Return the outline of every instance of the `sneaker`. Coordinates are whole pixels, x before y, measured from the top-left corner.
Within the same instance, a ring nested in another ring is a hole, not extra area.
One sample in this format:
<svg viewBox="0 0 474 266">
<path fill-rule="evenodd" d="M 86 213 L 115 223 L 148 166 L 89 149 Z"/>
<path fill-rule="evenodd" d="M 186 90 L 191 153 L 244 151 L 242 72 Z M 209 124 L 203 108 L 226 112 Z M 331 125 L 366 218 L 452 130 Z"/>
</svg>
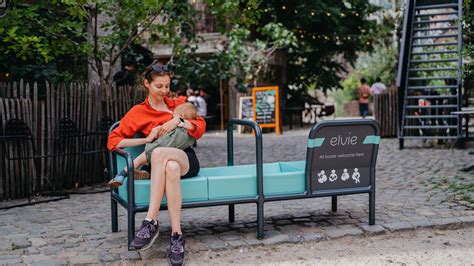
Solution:
<svg viewBox="0 0 474 266">
<path fill-rule="evenodd" d="M 184 234 L 178 235 L 178 233 L 174 233 L 171 237 L 170 242 L 171 242 L 170 246 L 170 250 L 168 254 L 168 258 L 169 262 L 172 266 L 179 265 L 184 265 L 185 247 L 185 238 Z"/>
<path fill-rule="evenodd" d="M 152 221 L 144 220 L 142 223 L 141 227 L 137 233 L 136 233 L 135 237 L 131 243 L 129 248 L 136 250 L 145 250 L 151 247 L 157 238 L 159 234 L 158 230 L 159 226 L 157 221 Z"/>
</svg>

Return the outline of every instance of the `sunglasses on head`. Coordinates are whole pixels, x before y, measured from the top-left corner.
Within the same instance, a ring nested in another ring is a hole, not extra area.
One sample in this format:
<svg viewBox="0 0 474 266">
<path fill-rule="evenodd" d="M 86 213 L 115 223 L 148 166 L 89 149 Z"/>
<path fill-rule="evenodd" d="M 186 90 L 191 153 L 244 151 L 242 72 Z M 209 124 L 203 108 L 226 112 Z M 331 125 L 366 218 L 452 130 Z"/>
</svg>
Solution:
<svg viewBox="0 0 474 266">
<path fill-rule="evenodd" d="M 154 66 L 153 64 L 149 70 L 149 72 L 152 71 L 159 73 L 164 73 L 171 72 L 171 70 L 170 66 L 166 65 L 156 64 Z"/>
</svg>

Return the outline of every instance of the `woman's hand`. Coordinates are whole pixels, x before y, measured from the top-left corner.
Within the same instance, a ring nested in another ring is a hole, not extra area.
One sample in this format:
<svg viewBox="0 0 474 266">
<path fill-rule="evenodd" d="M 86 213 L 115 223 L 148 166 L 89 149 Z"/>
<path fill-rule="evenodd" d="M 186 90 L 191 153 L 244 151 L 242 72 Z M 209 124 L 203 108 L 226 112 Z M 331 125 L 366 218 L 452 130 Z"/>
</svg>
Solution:
<svg viewBox="0 0 474 266">
<path fill-rule="evenodd" d="M 153 128 L 147 137 L 145 138 L 147 143 L 153 142 L 158 136 L 158 133 L 161 126 L 156 126 L 158 127 Z"/>
<path fill-rule="evenodd" d="M 158 137 L 160 137 L 175 129 L 178 125 L 179 123 L 179 119 L 175 118 L 173 118 L 162 125 L 158 127 Z"/>
</svg>

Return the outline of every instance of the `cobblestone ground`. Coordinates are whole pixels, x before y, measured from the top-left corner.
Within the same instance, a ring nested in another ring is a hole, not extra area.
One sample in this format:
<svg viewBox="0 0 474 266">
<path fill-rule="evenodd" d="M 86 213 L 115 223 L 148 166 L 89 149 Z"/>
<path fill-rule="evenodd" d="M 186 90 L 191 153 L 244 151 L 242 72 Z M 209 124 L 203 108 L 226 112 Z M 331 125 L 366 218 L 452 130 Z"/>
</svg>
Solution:
<svg viewBox="0 0 474 266">
<path fill-rule="evenodd" d="M 265 208 L 266 226 L 266 239 L 256 240 L 256 206 L 252 204 L 236 205 L 236 222 L 232 224 L 227 223 L 227 207 L 212 207 L 182 210 L 182 226 L 187 234 L 187 251 L 192 253 L 264 245 L 310 241 L 319 241 L 351 235 L 371 235 L 402 230 L 410 230 L 418 227 L 457 228 L 474 225 L 473 190 L 468 188 L 461 197 L 450 189 L 452 184 L 469 188 L 474 178 L 473 172 L 464 172 L 460 170 L 474 163 L 469 152 L 472 148 L 461 150 L 445 148 L 423 149 L 415 147 L 418 143 L 406 143 L 410 148 L 399 151 L 397 139 L 383 139 L 380 146 L 377 166 L 376 225 L 368 227 L 368 195 L 356 195 L 339 197 L 338 212 L 330 212 L 330 199 L 324 198 L 266 203 Z M 71 195 L 71 199 L 0 211 L 0 265 L 7 263 L 48 264 L 118 262 L 137 263 L 163 263 L 168 246 L 169 222 L 167 212 L 160 213 L 161 233 L 158 242 L 149 250 L 144 252 L 126 251 L 126 218 L 124 209 L 119 206 L 119 233 L 112 233 L 110 223 L 110 199 L 108 193 L 84 195 Z M 307 133 L 309 129 L 286 132 L 282 137 L 264 133 L 264 161 L 269 162 L 301 160 L 305 158 Z M 226 134 L 209 133 L 200 141 L 196 150 L 203 166 L 217 166 L 226 164 Z M 234 143 L 236 164 L 251 163 L 255 162 L 253 136 L 237 136 Z M 137 214 L 137 227 L 145 214 Z"/>
</svg>

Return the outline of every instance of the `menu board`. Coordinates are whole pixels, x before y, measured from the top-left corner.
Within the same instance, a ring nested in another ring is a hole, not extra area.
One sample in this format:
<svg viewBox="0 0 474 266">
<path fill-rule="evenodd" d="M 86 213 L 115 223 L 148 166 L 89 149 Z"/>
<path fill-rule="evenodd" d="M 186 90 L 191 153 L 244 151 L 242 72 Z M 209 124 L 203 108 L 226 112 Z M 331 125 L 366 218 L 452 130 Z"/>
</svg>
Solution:
<svg viewBox="0 0 474 266">
<path fill-rule="evenodd" d="M 253 101 L 251 96 L 243 96 L 245 97 L 240 97 L 239 104 L 239 117 L 240 119 L 249 120 L 253 120 Z M 238 126 L 237 127 L 238 132 L 242 133 L 245 128 L 246 127 Z"/>
<path fill-rule="evenodd" d="M 375 167 L 376 145 L 378 145 L 380 138 L 376 132 L 376 128 L 370 124 L 338 125 L 334 123 L 331 125 L 323 126 L 310 134 L 310 138 L 308 144 L 310 156 L 310 169 L 311 187 L 313 192 L 322 190 L 333 189 L 344 189 L 360 187 L 367 187 L 371 185 L 372 180 L 371 176 Z"/>
<path fill-rule="evenodd" d="M 254 121 L 258 123 L 262 128 L 275 127 L 277 134 L 280 134 L 279 106 L 279 94 L 277 86 L 272 86 L 270 87 L 257 87 L 253 88 L 252 92 L 253 102 L 253 115 Z"/>
</svg>

